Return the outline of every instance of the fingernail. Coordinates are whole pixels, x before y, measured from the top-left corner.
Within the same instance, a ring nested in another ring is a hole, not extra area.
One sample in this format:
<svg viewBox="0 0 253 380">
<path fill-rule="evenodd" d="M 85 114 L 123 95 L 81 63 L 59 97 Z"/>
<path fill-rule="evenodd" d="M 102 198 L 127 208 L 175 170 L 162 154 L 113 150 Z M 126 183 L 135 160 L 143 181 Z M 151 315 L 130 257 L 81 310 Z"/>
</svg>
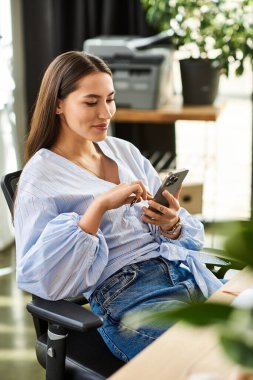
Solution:
<svg viewBox="0 0 253 380">
<path fill-rule="evenodd" d="M 137 202 L 137 198 L 134 198 L 131 203 L 130 206 L 131 207 Z"/>
</svg>

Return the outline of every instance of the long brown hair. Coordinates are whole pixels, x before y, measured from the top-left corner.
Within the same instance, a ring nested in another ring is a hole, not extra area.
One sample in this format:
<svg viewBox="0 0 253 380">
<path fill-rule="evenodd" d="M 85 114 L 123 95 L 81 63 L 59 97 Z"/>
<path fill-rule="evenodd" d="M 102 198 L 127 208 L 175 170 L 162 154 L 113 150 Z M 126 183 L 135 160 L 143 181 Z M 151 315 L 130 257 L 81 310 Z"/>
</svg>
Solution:
<svg viewBox="0 0 253 380">
<path fill-rule="evenodd" d="M 70 51 L 60 55 L 53 60 L 46 70 L 42 80 L 35 107 L 32 118 L 30 131 L 26 142 L 25 153 L 25 162 L 29 160 L 40 148 L 50 148 L 55 142 L 58 136 L 60 128 L 59 116 L 56 114 L 57 100 L 65 98 L 76 89 L 78 81 L 85 76 L 93 72 L 103 72 L 112 76 L 111 71 L 104 61 L 97 57 L 83 52 Z"/>
</svg>

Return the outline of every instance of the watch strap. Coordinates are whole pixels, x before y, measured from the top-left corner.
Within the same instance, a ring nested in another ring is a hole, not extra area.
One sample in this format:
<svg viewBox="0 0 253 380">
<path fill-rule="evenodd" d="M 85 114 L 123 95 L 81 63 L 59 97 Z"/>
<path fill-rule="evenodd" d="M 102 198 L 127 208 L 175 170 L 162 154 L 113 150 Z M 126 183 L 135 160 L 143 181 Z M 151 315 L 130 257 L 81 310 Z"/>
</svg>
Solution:
<svg viewBox="0 0 253 380">
<path fill-rule="evenodd" d="M 164 234 L 173 236 L 178 234 L 179 230 L 181 229 L 182 223 L 180 218 L 179 218 L 176 224 L 169 230 L 164 230 L 164 229 L 160 227 L 161 232 Z"/>
</svg>

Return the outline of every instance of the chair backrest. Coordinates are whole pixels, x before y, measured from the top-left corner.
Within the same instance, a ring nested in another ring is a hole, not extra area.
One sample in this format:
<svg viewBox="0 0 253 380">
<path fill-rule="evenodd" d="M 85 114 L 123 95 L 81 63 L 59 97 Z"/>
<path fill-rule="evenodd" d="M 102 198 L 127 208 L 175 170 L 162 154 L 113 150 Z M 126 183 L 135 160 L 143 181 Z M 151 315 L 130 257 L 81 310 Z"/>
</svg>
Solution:
<svg viewBox="0 0 253 380">
<path fill-rule="evenodd" d="M 15 194 L 17 189 L 17 186 L 22 170 L 20 170 L 4 175 L 1 179 L 1 186 L 2 190 L 10 211 L 12 215 L 12 213 L 14 205 L 15 198 Z M 38 318 L 34 317 L 33 318 L 34 324 L 37 335 L 38 336 L 47 331 L 47 322 Z M 37 296 L 32 295 L 33 300 Z"/>
<path fill-rule="evenodd" d="M 66 368 L 67 378 L 76 379 L 104 379 L 121 367 L 124 363 L 113 355 L 107 347 L 96 329 L 90 329 L 81 333 L 70 330 L 68 334 L 68 341 L 66 363 L 70 363 Z M 41 319 L 33 314 L 33 321 L 37 337 L 36 346 L 36 353 L 38 361 L 46 370 L 46 378 L 55 378 L 54 375 L 59 369 L 59 357 L 64 351 L 62 347 L 66 346 L 57 343 L 57 359 L 54 364 L 50 364 L 49 369 L 47 369 L 47 345 L 48 319 Z M 7 174 L 1 178 L 1 187 L 11 213 L 12 214 L 17 186 L 22 171 L 20 170 L 15 172 Z M 88 302 L 82 295 L 77 297 L 66 299 L 70 302 L 78 303 L 83 305 Z M 32 295 L 33 302 L 38 296 Z M 80 344 L 82 348 L 81 353 L 77 354 L 80 350 Z M 68 376 L 72 373 L 71 377 Z M 72 355 L 74 358 L 72 361 Z"/>
<path fill-rule="evenodd" d="M 20 170 L 4 175 L 1 179 L 1 187 L 3 192 L 10 211 L 12 215 L 12 213 L 14 205 L 15 198 L 15 194 L 17 189 L 17 186 L 22 170 Z M 82 305 L 88 303 L 88 302 L 84 297 L 83 295 L 79 295 L 79 296 L 68 298 L 69 301 L 72 302 Z M 39 323 L 34 320 L 35 327 L 37 332 L 38 332 L 38 324 Z M 47 329 L 47 324 L 43 321 L 43 330 Z M 33 299 L 37 297 L 33 295 L 32 295 Z M 39 327 L 41 331 L 41 326 L 39 326 Z"/>
<path fill-rule="evenodd" d="M 7 203 L 11 213 L 12 213 L 13 208 L 14 204 L 14 199 L 17 186 L 22 170 L 20 170 L 4 175 L 1 179 L 1 187 L 5 197 Z"/>
</svg>

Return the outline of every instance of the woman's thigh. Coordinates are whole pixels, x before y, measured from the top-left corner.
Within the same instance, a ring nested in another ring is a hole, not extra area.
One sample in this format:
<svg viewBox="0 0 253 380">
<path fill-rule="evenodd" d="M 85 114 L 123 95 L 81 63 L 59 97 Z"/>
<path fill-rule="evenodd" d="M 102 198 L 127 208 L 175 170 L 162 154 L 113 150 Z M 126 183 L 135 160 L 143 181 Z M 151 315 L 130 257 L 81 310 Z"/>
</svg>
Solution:
<svg viewBox="0 0 253 380">
<path fill-rule="evenodd" d="M 126 313 L 146 309 L 160 310 L 164 308 L 173 307 L 203 300 L 201 293 L 190 272 L 187 270 L 162 258 L 154 259 L 126 266 L 108 279 L 104 283 L 91 297 L 91 307 L 94 312 L 103 317 L 104 321 L 103 325 L 99 330 L 103 338 L 113 353 L 122 360 L 127 361 L 138 353 L 153 341 L 172 325 L 169 321 L 161 326 L 143 326 L 136 331 L 129 326 L 123 325 L 122 318 Z"/>
</svg>

